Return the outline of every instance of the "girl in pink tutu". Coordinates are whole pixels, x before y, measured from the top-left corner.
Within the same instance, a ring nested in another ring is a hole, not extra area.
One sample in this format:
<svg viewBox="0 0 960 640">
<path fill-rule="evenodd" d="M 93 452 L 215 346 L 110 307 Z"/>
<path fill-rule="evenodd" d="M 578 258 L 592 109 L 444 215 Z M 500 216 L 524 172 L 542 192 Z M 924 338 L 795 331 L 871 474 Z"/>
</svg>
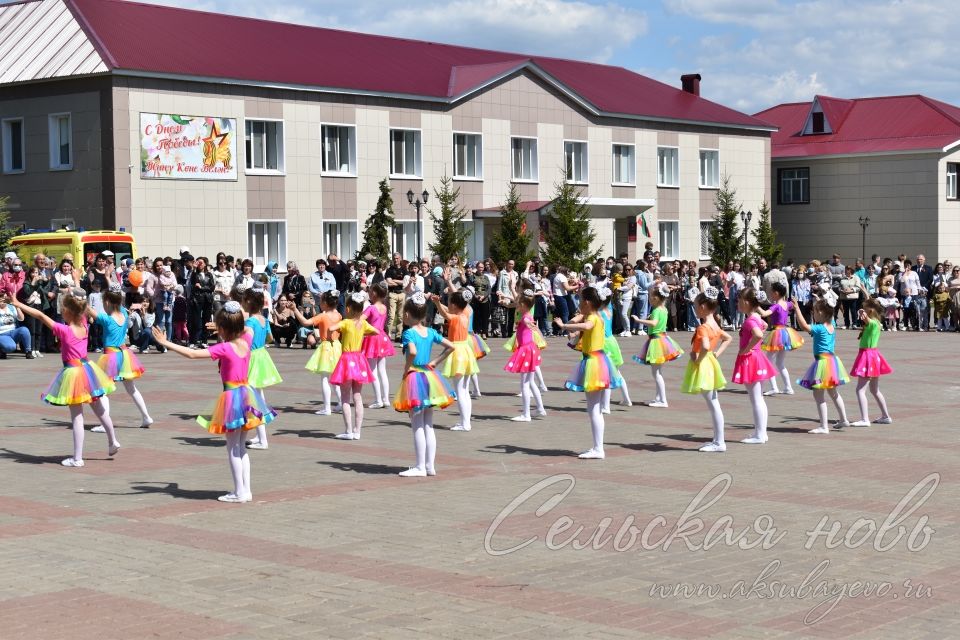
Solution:
<svg viewBox="0 0 960 640">
<path fill-rule="evenodd" d="M 252 500 L 249 456 L 246 449 L 244 437 L 245 433 L 273 420 L 277 413 L 267 405 L 262 395 L 248 384 L 248 376 L 253 340 L 252 334 L 246 331 L 243 310 L 239 302 L 231 300 L 223 305 L 213 319 L 220 342 L 205 349 L 194 350 L 171 342 L 163 330 L 154 325 L 152 332 L 157 343 L 189 359 L 210 359 L 218 361 L 223 388 L 210 418 L 198 417 L 197 422 L 206 428 L 210 433 L 226 435 L 228 460 L 235 487 L 233 492 L 218 497 L 219 502 L 244 503 Z"/>
<path fill-rule="evenodd" d="M 115 384 L 96 363 L 90 362 L 87 357 L 88 328 L 86 318 L 87 301 L 83 289 L 75 289 L 62 296 L 61 303 L 64 323 L 55 322 L 38 309 L 25 305 L 6 291 L 0 290 L 0 299 L 9 298 L 10 304 L 43 323 L 59 341 L 63 366 L 42 396 L 43 401 L 48 404 L 69 407 L 73 432 L 74 455 L 61 461 L 61 465 L 69 467 L 83 467 L 85 463 L 83 459 L 84 430 L 83 405 L 89 404 L 103 426 L 108 437 L 108 456 L 113 457 L 120 449 L 108 408 L 101 400 L 115 389 Z"/>
<path fill-rule="evenodd" d="M 330 377 L 330 383 L 340 387 L 342 409 L 346 431 L 334 437 L 344 440 L 360 440 L 364 408 L 361 393 L 362 385 L 373 382 L 373 373 L 366 358 L 361 351 L 363 337 L 383 333 L 370 325 L 362 316 L 364 305 L 367 299 L 364 292 L 356 292 L 347 297 L 345 307 L 347 317 L 336 326 L 335 330 L 339 332 L 342 351 L 340 358 Z"/>
<path fill-rule="evenodd" d="M 530 403 L 532 396 L 537 404 L 537 416 L 545 416 L 546 412 L 544 408 L 540 391 L 534 379 L 536 369 L 542 362 L 541 351 L 534 339 L 537 328 L 531 312 L 534 302 L 534 292 L 528 289 L 523 291 L 516 299 L 518 313 L 520 317 L 516 332 L 515 349 L 504 368 L 507 372 L 521 374 L 521 384 L 522 413 L 510 419 L 516 422 L 531 422 Z"/>
<path fill-rule="evenodd" d="M 893 371 L 877 347 L 882 328 L 883 306 L 875 299 L 871 298 L 865 301 L 859 315 L 863 328 L 860 335 L 859 351 L 850 373 L 858 378 L 857 395 L 860 412 L 860 420 L 853 422 L 850 426 L 870 426 L 866 393 L 867 385 L 879 405 L 882 416 L 876 420 L 876 424 L 891 424 L 892 422 L 884 396 L 879 389 L 879 376 L 888 375 Z"/>
<path fill-rule="evenodd" d="M 392 341 L 383 331 L 387 316 L 387 310 L 384 302 L 387 298 L 387 289 L 383 283 L 377 283 L 368 288 L 370 304 L 362 313 L 363 318 L 381 333 L 364 336 L 361 349 L 373 373 L 373 385 L 375 396 L 375 402 L 370 405 L 370 409 L 379 409 L 389 406 L 389 395 L 390 391 L 385 359 L 396 354 Z"/>
<path fill-rule="evenodd" d="M 797 321 L 800 328 L 812 335 L 814 361 L 803 376 L 798 382 L 802 387 L 812 390 L 817 404 L 820 423 L 819 427 L 808 432 L 814 434 L 829 434 L 828 414 L 825 395 L 829 394 L 837 409 L 839 417 L 837 427 L 849 426 L 843 401 L 838 392 L 838 387 L 849 382 L 849 378 L 840 359 L 835 354 L 836 327 L 833 319 L 836 302 L 835 298 L 823 298 L 815 302 L 813 308 L 814 324 L 808 325 L 802 314 L 798 314 Z"/>
<path fill-rule="evenodd" d="M 732 379 L 733 383 L 742 384 L 746 387 L 751 403 L 754 421 L 754 433 L 740 442 L 748 444 L 765 444 L 768 439 L 767 433 L 768 411 L 762 393 L 762 382 L 776 375 L 774 367 L 760 349 L 766 324 L 761 318 L 759 312 L 761 304 L 767 299 L 762 290 L 747 288 L 739 292 L 738 309 L 746 318 L 740 330 L 739 351 L 735 363 Z"/>
</svg>

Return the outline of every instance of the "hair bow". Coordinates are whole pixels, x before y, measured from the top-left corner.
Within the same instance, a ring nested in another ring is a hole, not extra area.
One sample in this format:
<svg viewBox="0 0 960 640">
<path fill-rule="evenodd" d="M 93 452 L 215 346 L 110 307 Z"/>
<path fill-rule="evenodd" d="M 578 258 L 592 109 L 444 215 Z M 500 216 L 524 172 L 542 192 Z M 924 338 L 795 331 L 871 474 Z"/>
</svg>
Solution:
<svg viewBox="0 0 960 640">
<path fill-rule="evenodd" d="M 523 295 L 526 297 L 534 297 L 535 293 L 532 289 L 526 289 L 524 290 L 523 291 Z"/>
<path fill-rule="evenodd" d="M 670 289 L 668 284 L 662 281 L 657 288 L 659 295 L 665 298 L 669 297 L 670 293 Z"/>
<path fill-rule="evenodd" d="M 362 303 L 366 301 L 366 294 L 363 292 L 356 292 L 351 295 L 351 299 L 356 303 Z"/>
<path fill-rule="evenodd" d="M 251 287 L 252 290 L 256 292 L 261 292 L 264 290 L 264 286 L 262 282 L 258 281 L 254 281 L 254 282 Z"/>
<path fill-rule="evenodd" d="M 70 294 L 72 297 L 78 300 L 83 301 L 87 299 L 87 295 L 86 291 L 79 287 L 75 287 L 71 289 Z"/>
<path fill-rule="evenodd" d="M 340 298 L 339 297 L 340 293 L 338 290 L 334 289 L 331 290 L 327 292 L 334 297 Z"/>
<path fill-rule="evenodd" d="M 238 283 L 235 287 L 236 292 L 241 294 L 245 292 L 246 290 L 250 288 L 245 283 L 241 282 L 242 283 Z"/>
<path fill-rule="evenodd" d="M 423 292 L 418 291 L 412 295 L 410 299 L 416 306 L 424 306 L 426 303 L 426 297 Z"/>
<path fill-rule="evenodd" d="M 222 308 L 227 312 L 233 314 L 240 313 L 242 309 L 240 303 L 231 300 L 225 303 Z"/>
<path fill-rule="evenodd" d="M 601 301 L 607 300 L 612 294 L 611 290 L 606 287 L 598 287 L 596 290 Z"/>
<path fill-rule="evenodd" d="M 705 297 L 711 300 L 717 300 L 719 296 L 719 290 L 715 287 L 709 286 L 704 289 L 703 293 Z"/>
<path fill-rule="evenodd" d="M 755 293 L 758 302 L 763 303 L 767 302 L 768 299 L 766 293 L 762 290 L 757 289 Z"/>
<path fill-rule="evenodd" d="M 464 301 L 469 302 L 473 297 L 473 293 L 470 289 L 464 288 L 466 289 L 461 290 L 461 294 L 464 300 Z"/>
<path fill-rule="evenodd" d="M 122 289 L 121 285 L 117 282 L 112 282 L 109 286 L 109 290 L 110 292 L 119 293 L 123 290 Z"/>
<path fill-rule="evenodd" d="M 700 290 L 696 287 L 690 287 L 687 292 L 687 297 L 690 301 L 694 301 L 700 294 Z"/>
</svg>

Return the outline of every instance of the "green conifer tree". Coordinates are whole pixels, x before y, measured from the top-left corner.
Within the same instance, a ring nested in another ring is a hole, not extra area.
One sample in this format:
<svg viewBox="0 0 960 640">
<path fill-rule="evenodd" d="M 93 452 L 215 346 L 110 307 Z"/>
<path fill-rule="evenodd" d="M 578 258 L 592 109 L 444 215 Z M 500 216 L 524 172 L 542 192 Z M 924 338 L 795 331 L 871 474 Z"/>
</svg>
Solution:
<svg viewBox="0 0 960 640">
<path fill-rule="evenodd" d="M 445 175 L 440 179 L 441 185 L 440 189 L 434 189 L 435 196 L 440 208 L 437 214 L 428 209 L 428 213 L 432 222 L 435 240 L 427 246 L 433 254 L 437 255 L 446 263 L 451 257 L 456 256 L 462 260 L 466 259 L 466 245 L 471 231 L 465 228 L 464 223 L 467 213 L 465 209 L 457 203 L 461 194 L 459 188 L 453 189 L 451 177 Z"/>
<path fill-rule="evenodd" d="M 396 225 L 393 210 L 392 189 L 386 177 L 379 182 L 380 194 L 373 214 L 368 217 L 365 223 L 363 235 L 363 243 L 356 255 L 359 259 L 369 255 L 381 260 L 386 260 L 390 253 L 390 230 Z"/>
<path fill-rule="evenodd" d="M 532 235 L 526 227 L 526 213 L 519 208 L 520 197 L 517 185 L 511 183 L 506 201 L 501 205 L 501 228 L 491 236 L 489 254 L 491 259 L 501 265 L 512 259 L 519 265 L 523 265 L 537 254 L 531 247 Z"/>
<path fill-rule="evenodd" d="M 714 203 L 716 211 L 710 233 L 711 237 L 711 248 L 710 255 L 712 264 L 724 267 L 730 260 L 737 261 L 742 260 L 744 255 L 744 241 L 741 235 L 738 222 L 740 211 L 740 204 L 736 202 L 736 191 L 730 184 L 729 176 L 723 175 L 721 185 L 716 195 Z"/>
<path fill-rule="evenodd" d="M 541 258 L 549 265 L 557 264 L 566 266 L 579 272 L 585 263 L 591 263 L 597 260 L 601 254 L 603 247 L 590 251 L 596 236 L 592 227 L 589 208 L 581 197 L 581 191 L 561 178 L 555 186 L 555 194 L 551 211 L 547 216 L 547 227 L 545 235 L 546 246 L 541 249 Z"/>
<path fill-rule="evenodd" d="M 761 257 L 766 259 L 768 264 L 782 261 L 784 249 L 783 243 L 778 242 L 771 221 L 771 210 L 767 202 L 763 201 L 759 210 L 759 219 L 756 227 L 752 232 L 754 242 L 751 246 L 751 253 L 755 260 Z"/>
</svg>

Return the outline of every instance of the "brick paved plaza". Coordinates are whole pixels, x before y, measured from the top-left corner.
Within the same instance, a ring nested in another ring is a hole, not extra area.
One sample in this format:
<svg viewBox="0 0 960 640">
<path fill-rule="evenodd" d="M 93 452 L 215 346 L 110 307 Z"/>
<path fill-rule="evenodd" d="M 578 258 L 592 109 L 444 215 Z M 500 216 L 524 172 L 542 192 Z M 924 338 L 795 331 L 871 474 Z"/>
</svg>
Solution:
<svg viewBox="0 0 960 640">
<path fill-rule="evenodd" d="M 208 436 L 193 420 L 219 392 L 216 370 L 211 362 L 190 362 L 172 354 L 143 356 L 148 372 L 140 385 L 157 423 L 149 430 L 139 430 L 136 410 L 122 390 L 113 396 L 113 413 L 123 448 L 115 460 L 106 460 L 104 435 L 88 434 L 84 469 L 65 469 L 58 462 L 72 452 L 66 409 L 41 405 L 37 396 L 60 362 L 55 355 L 30 363 L 15 355 L 3 363 L 0 495 L 0 639 L 105 639 L 432 638 L 944 638 L 956 635 L 960 574 L 957 408 L 960 404 L 955 335 L 884 334 L 881 346 L 897 372 L 883 383 L 895 424 L 809 436 L 817 413 L 809 392 L 770 398 L 770 442 L 764 446 L 741 445 L 751 415 L 747 398 L 737 386 L 720 395 L 728 421 L 726 454 L 696 452 L 711 436 L 703 400 L 678 393 L 682 364 L 666 366 L 670 409 L 614 407 L 607 421 L 607 460 L 582 462 L 573 455 L 591 444 L 582 395 L 559 390 L 576 355 L 554 339 L 546 355 L 548 418 L 521 425 L 503 419 L 517 413 L 517 378 L 501 371 L 507 355 L 494 340 L 495 354 L 481 362 L 485 397 L 476 402 L 473 432 L 449 433 L 456 411 L 438 413 L 438 477 L 402 479 L 395 474 L 412 462 L 411 436 L 403 414 L 370 409 L 361 442 L 335 440 L 342 418 L 314 416 L 317 379 L 303 370 L 308 351 L 271 349 L 286 383 L 267 392 L 279 412 L 267 451 L 252 451 L 254 503 L 227 505 L 214 499 L 231 488 L 221 437 Z M 746 550 L 719 540 L 703 550 L 704 532 L 660 542 L 667 528 L 654 526 L 649 537 L 612 536 L 629 517 L 640 531 L 660 515 L 671 528 L 701 489 L 723 473 L 733 482 L 720 500 L 694 518 L 718 533 L 729 515 L 729 537 L 740 535 Z M 863 518 L 880 525 L 917 483 L 935 471 L 941 482 L 924 502 L 927 485 L 882 539 Z M 487 540 L 495 552 L 536 540 L 512 553 L 497 556 L 485 550 L 485 535 L 498 514 L 526 489 L 557 475 L 503 518 Z M 646 368 L 625 364 L 635 401 L 653 397 Z M 839 547 L 806 536 L 825 516 L 824 532 L 837 522 Z M 673 594 L 676 583 L 719 587 L 716 597 Z M 823 593 L 809 593 L 823 581 L 847 593 L 830 612 Z M 848 365 L 853 361 L 856 333 L 839 332 L 840 355 Z M 811 355 L 809 346 L 787 359 L 793 375 L 800 376 Z M 842 391 L 851 417 L 858 411 L 851 385 Z M 639 350 L 640 338 L 622 339 L 625 354 Z M 584 549 L 565 544 L 579 525 Z M 723 359 L 725 371 L 732 369 L 732 348 Z M 590 538 L 602 522 L 608 533 Z M 551 509 L 550 498 L 569 490 Z M 396 386 L 399 360 L 390 369 Z"/>
</svg>

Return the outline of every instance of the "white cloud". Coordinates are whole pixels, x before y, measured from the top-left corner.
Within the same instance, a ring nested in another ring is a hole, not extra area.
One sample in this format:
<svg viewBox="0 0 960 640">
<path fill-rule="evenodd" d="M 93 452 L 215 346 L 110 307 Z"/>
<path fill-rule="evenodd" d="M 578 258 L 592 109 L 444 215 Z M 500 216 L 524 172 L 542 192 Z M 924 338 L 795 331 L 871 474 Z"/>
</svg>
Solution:
<svg viewBox="0 0 960 640">
<path fill-rule="evenodd" d="M 852 0 L 845 2 L 818 0 L 791 2 L 784 0 L 664 0 L 667 10 L 685 18 L 712 24 L 724 34 L 705 37 L 695 44 L 690 61 L 704 76 L 703 90 L 704 96 L 737 108 L 753 111 L 781 102 L 811 99 L 815 93 L 847 97 L 910 93 L 921 93 L 956 103 L 960 100 L 960 75 L 951 46 L 960 25 L 960 16 L 952 4 L 927 0 Z"/>
<path fill-rule="evenodd" d="M 647 18 L 643 12 L 612 3 L 599 4 L 580 0 L 454 0 L 444 3 L 426 0 L 411 0 L 404 3 L 370 0 L 349 4 L 327 0 L 305 0 L 292 4 L 266 3 L 259 0 L 147 0 L 153 3 L 249 16 L 259 18 L 492 49 L 605 62 L 610 61 L 616 52 L 627 48 L 647 30 Z"/>
</svg>

